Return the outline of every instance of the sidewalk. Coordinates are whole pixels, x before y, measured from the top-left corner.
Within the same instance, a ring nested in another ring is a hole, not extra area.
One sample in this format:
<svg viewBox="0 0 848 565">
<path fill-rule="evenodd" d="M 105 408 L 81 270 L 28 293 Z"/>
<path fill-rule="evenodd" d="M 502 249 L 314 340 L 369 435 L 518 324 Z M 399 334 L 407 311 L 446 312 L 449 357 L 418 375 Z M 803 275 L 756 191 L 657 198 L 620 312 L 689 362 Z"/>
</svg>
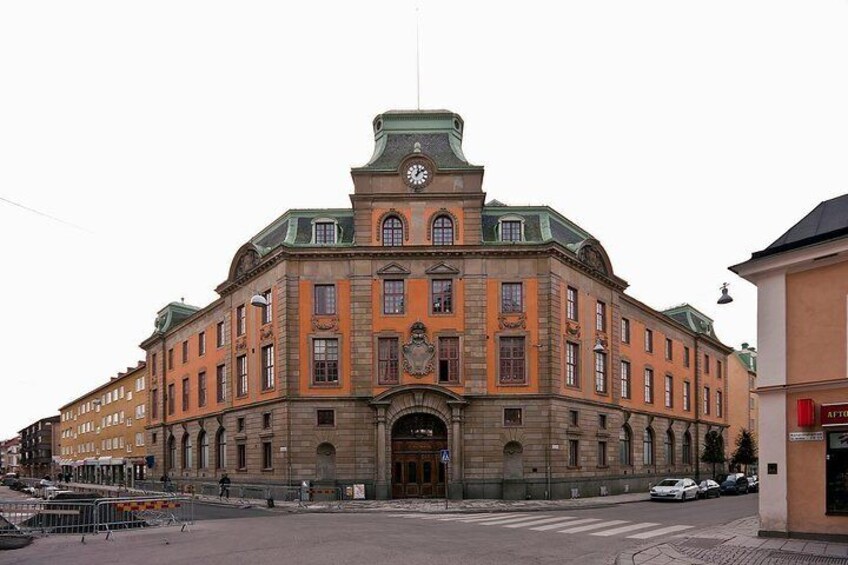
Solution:
<svg viewBox="0 0 848 565">
<path fill-rule="evenodd" d="M 620 554 L 615 562 L 619 565 L 700 565 L 704 564 L 725 565 L 808 565 L 848 565 L 848 544 L 780 538 L 762 538 L 757 536 L 758 518 L 754 515 L 719 527 L 679 536 L 670 542 L 643 547 Z"/>
</svg>

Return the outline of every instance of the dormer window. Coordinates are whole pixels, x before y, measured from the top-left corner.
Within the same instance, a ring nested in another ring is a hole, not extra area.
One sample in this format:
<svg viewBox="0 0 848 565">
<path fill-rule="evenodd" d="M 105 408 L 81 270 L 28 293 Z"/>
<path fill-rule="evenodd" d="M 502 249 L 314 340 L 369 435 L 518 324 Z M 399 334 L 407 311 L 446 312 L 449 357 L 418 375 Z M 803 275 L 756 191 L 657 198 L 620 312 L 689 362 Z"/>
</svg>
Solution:
<svg viewBox="0 0 848 565">
<path fill-rule="evenodd" d="M 433 245 L 453 245 L 454 241 L 454 227 L 452 219 L 444 214 L 436 218 L 433 223 Z"/>
<path fill-rule="evenodd" d="M 383 246 L 402 246 L 403 238 L 403 225 L 400 219 L 396 216 L 390 216 L 383 221 L 382 230 L 382 240 Z"/>
<path fill-rule="evenodd" d="M 523 241 L 523 220 L 518 217 L 504 217 L 499 220 L 499 231 L 500 241 L 505 242 L 519 242 Z"/>
<path fill-rule="evenodd" d="M 337 235 L 337 225 L 335 221 L 330 219 L 318 219 L 313 222 L 313 242 L 317 245 L 332 245 L 336 243 Z"/>
</svg>

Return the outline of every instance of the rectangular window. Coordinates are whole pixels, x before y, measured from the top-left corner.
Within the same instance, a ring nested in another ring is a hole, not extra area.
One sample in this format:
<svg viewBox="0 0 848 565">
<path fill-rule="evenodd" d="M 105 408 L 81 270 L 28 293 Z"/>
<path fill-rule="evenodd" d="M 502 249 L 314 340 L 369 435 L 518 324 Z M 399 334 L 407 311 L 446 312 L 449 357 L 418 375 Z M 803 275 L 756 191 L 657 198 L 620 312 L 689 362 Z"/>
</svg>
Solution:
<svg viewBox="0 0 848 565">
<path fill-rule="evenodd" d="M 261 348 L 262 364 L 262 390 L 266 391 L 274 388 L 275 384 L 274 357 L 274 345 L 268 345 Z"/>
<path fill-rule="evenodd" d="M 322 427 L 335 427 L 335 411 L 331 409 L 318 409 L 317 412 L 317 426 Z"/>
<path fill-rule="evenodd" d="M 244 417 L 240 417 L 238 418 L 237 419 L 237 433 L 244 433 L 245 429 L 245 419 Z"/>
<path fill-rule="evenodd" d="M 452 285 L 453 281 L 450 279 L 437 279 L 432 281 L 432 312 L 435 314 L 447 314 L 453 312 L 453 300 Z"/>
<path fill-rule="evenodd" d="M 684 411 L 691 411 L 690 394 L 690 381 L 684 381 L 683 392 L 683 407 Z"/>
<path fill-rule="evenodd" d="M 514 283 L 502 283 L 501 290 L 501 313 L 518 313 L 523 312 L 522 282 Z"/>
<path fill-rule="evenodd" d="M 331 222 L 315 222 L 315 243 L 321 245 L 336 244 L 336 234 L 335 223 Z"/>
<path fill-rule="evenodd" d="M 597 453 L 599 467 L 608 467 L 607 454 L 607 442 L 603 441 L 599 441 L 598 444 L 598 455 Z"/>
<path fill-rule="evenodd" d="M 262 460 L 262 466 L 263 470 L 268 470 L 273 467 L 272 458 L 272 443 L 267 441 L 262 443 L 263 447 L 262 451 L 263 455 Z"/>
<path fill-rule="evenodd" d="M 607 354 L 604 352 L 595 352 L 595 378 L 596 392 L 604 394 L 607 392 L 607 381 L 606 364 Z"/>
<path fill-rule="evenodd" d="M 621 318 L 621 339 L 622 343 L 629 344 L 630 342 L 630 323 L 629 319 L 625 318 Z"/>
<path fill-rule="evenodd" d="M 220 365 L 216 367 L 216 399 L 217 403 L 223 403 L 225 400 L 226 392 L 225 365 Z"/>
<path fill-rule="evenodd" d="M 198 355 L 201 356 L 205 355 L 206 349 L 206 345 L 205 332 L 199 332 L 198 337 Z"/>
<path fill-rule="evenodd" d="M 201 407 L 205 406 L 207 401 L 207 390 L 206 371 L 198 373 L 198 406 Z"/>
<path fill-rule="evenodd" d="M 187 340 L 186 340 L 182 342 L 182 362 L 183 364 L 187 363 L 189 354 L 189 345 Z"/>
<path fill-rule="evenodd" d="M 606 305 L 604 302 L 598 301 L 596 303 L 596 330 L 600 332 L 606 332 Z"/>
<path fill-rule="evenodd" d="M 576 410 L 570 410 L 569 413 L 569 419 L 570 425 L 574 426 L 579 427 L 579 412 Z"/>
<path fill-rule="evenodd" d="M 182 411 L 188 411 L 189 407 L 189 392 L 190 394 L 189 385 L 189 380 L 187 377 L 182 379 Z"/>
<path fill-rule="evenodd" d="M 501 241 L 506 242 L 521 242 L 521 221 L 511 220 L 505 220 L 500 222 L 501 232 Z"/>
<path fill-rule="evenodd" d="M 135 445 L 138 446 L 144 446 L 144 433 L 142 432 L 137 432 L 135 436 Z"/>
<path fill-rule="evenodd" d="M 568 386 L 579 387 L 579 344 L 571 342 L 566 342 L 566 385 Z"/>
<path fill-rule="evenodd" d="M 261 295 L 265 300 L 267 304 L 262 306 L 261 317 L 261 324 L 265 325 L 271 323 L 273 316 L 273 296 L 272 291 L 273 290 L 269 289 L 264 292 Z"/>
<path fill-rule="evenodd" d="M 141 405 L 137 405 L 135 411 L 135 417 L 138 421 L 138 419 L 143 419 L 145 416 L 146 409 L 146 405 L 142 404 Z"/>
<path fill-rule="evenodd" d="M 654 399 L 653 386 L 653 381 L 654 373 L 652 369 L 646 368 L 644 371 L 644 403 L 653 403 Z"/>
<path fill-rule="evenodd" d="M 334 284 L 316 284 L 314 287 L 314 311 L 316 315 L 336 315 L 336 293 Z"/>
<path fill-rule="evenodd" d="M 689 347 L 685 346 L 684 347 L 684 359 L 683 359 L 685 368 L 690 366 L 690 351 Z"/>
<path fill-rule="evenodd" d="M 521 408 L 504 408 L 504 426 L 513 427 L 518 426 L 522 426 L 522 418 L 523 416 Z"/>
<path fill-rule="evenodd" d="M 459 337 L 449 336 L 451 337 L 440 337 L 438 340 L 438 377 L 440 383 L 455 383 L 459 382 Z"/>
<path fill-rule="evenodd" d="M 567 294 L 566 313 L 568 320 L 574 321 L 578 321 L 578 293 L 577 289 L 569 286 L 567 289 Z"/>
<path fill-rule="evenodd" d="M 173 370 L 174 364 L 174 355 L 173 348 L 169 348 L 167 354 L 167 366 L 168 370 Z"/>
<path fill-rule="evenodd" d="M 716 391 L 716 414 L 719 418 L 723 417 L 723 396 L 721 391 Z"/>
<path fill-rule="evenodd" d="M 665 360 L 673 360 L 673 341 L 669 338 L 665 338 Z"/>
<path fill-rule="evenodd" d="M 158 419 L 159 417 L 158 406 L 159 402 L 158 393 L 158 389 L 154 388 L 151 392 L 151 414 L 153 419 Z"/>
<path fill-rule="evenodd" d="M 673 408 L 673 377 L 670 375 L 665 375 L 665 407 L 669 408 Z"/>
<path fill-rule="evenodd" d="M 404 280 L 383 280 L 383 310 L 384 314 L 404 314 Z"/>
<path fill-rule="evenodd" d="M 722 368 L 723 370 L 722 363 L 720 360 L 716 360 L 716 375 L 718 379 L 721 379 L 723 375 Z"/>
<path fill-rule="evenodd" d="M 224 330 L 225 326 L 223 321 L 217 323 L 216 328 L 216 347 L 220 348 L 224 346 L 225 341 Z"/>
<path fill-rule="evenodd" d="M 158 354 L 154 353 L 152 354 L 151 365 L 152 365 L 151 369 L 152 376 L 157 376 L 157 355 Z"/>
<path fill-rule="evenodd" d="M 168 384 L 167 391 L 168 396 L 167 401 L 167 411 L 169 415 L 173 415 L 175 412 L 175 394 L 176 396 L 175 387 L 175 383 Z"/>
<path fill-rule="evenodd" d="M 620 376 L 621 380 L 621 397 L 627 399 L 631 399 L 631 364 L 627 361 L 621 361 L 621 368 L 620 366 L 621 374 Z"/>
<path fill-rule="evenodd" d="M 246 470 L 246 445 L 242 443 L 243 444 L 237 444 L 237 468 L 240 470 Z"/>
<path fill-rule="evenodd" d="M 569 449 L 568 450 L 568 467 L 579 467 L 579 441 L 571 438 L 568 442 Z"/>
<path fill-rule="evenodd" d="M 399 342 L 398 338 L 391 337 L 389 338 L 378 338 L 378 384 L 398 384 L 399 380 Z"/>
<path fill-rule="evenodd" d="M 335 384 L 339 382 L 339 341 L 335 338 L 328 339 L 315 339 L 313 342 L 313 383 L 318 384 Z"/>
<path fill-rule="evenodd" d="M 239 305 L 236 310 L 236 336 L 243 336 L 246 332 L 246 311 L 244 305 Z"/>
<path fill-rule="evenodd" d="M 598 414 L 599 418 L 598 423 L 600 429 L 607 429 L 607 415 L 605 414 Z"/>
<path fill-rule="evenodd" d="M 522 336 L 504 336 L 499 339 L 499 380 L 501 384 L 525 384 L 525 338 Z"/>
<path fill-rule="evenodd" d="M 247 358 L 245 354 L 241 356 L 237 357 L 236 363 L 237 383 L 237 396 L 240 397 L 247 395 L 248 391 L 248 375 Z"/>
<path fill-rule="evenodd" d="M 266 430 L 271 428 L 272 422 L 272 416 L 270 412 L 266 412 L 262 414 L 262 423 L 263 421 L 262 427 Z"/>
<path fill-rule="evenodd" d="M 652 330 L 645 328 L 645 352 L 653 352 L 653 334 Z"/>
<path fill-rule="evenodd" d="M 706 374 L 710 374 L 710 359 L 709 355 L 705 354 L 704 357 L 704 373 Z"/>
<path fill-rule="evenodd" d="M 704 387 L 703 402 L 703 411 L 705 415 L 710 415 L 710 392 L 711 392 L 709 387 Z"/>
</svg>

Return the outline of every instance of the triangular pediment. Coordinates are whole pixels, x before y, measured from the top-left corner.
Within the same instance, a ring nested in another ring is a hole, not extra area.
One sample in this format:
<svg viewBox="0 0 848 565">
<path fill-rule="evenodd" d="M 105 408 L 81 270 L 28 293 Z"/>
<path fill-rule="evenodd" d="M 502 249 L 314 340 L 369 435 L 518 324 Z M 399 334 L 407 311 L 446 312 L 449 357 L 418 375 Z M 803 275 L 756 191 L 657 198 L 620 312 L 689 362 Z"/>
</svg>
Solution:
<svg viewBox="0 0 848 565">
<path fill-rule="evenodd" d="M 453 266 L 449 265 L 445 263 L 440 263 L 430 267 L 424 272 L 429 275 L 457 275 L 460 273 L 459 269 Z"/>
<path fill-rule="evenodd" d="M 394 276 L 405 276 L 411 273 L 408 269 L 397 263 L 391 263 L 377 270 L 377 274 L 381 276 L 393 275 Z"/>
</svg>

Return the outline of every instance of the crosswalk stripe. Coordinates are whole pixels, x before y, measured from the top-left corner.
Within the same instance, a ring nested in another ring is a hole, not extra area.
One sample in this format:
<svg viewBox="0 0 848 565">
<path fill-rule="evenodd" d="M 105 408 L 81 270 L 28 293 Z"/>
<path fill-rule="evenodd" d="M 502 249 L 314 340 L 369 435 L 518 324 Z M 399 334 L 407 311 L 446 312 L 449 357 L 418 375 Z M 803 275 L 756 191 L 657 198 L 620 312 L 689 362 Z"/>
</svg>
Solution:
<svg viewBox="0 0 848 565">
<path fill-rule="evenodd" d="M 536 518 L 542 518 L 548 516 L 525 516 L 521 517 L 516 517 L 504 519 L 503 520 L 491 521 L 482 522 L 482 524 L 487 526 L 498 525 L 510 524 L 518 522 L 526 522 L 534 520 Z"/>
<path fill-rule="evenodd" d="M 503 527 L 510 528 L 520 528 L 539 525 L 557 521 L 561 522 L 564 520 L 569 520 L 573 519 L 572 517 L 562 516 L 558 516 L 558 517 L 535 520 L 531 522 L 524 522 L 516 524 L 510 524 Z"/>
<path fill-rule="evenodd" d="M 671 526 L 657 530 L 642 533 L 629 536 L 627 535 L 628 539 L 648 539 L 662 535 L 679 531 L 687 530 L 692 528 L 694 526 L 682 525 L 677 525 L 675 526 Z"/>
<path fill-rule="evenodd" d="M 600 536 L 604 537 L 611 536 L 656 526 L 661 525 L 657 523 L 651 523 L 639 523 L 621 527 L 610 530 L 606 530 L 601 532 L 596 532 L 589 535 Z"/>
<path fill-rule="evenodd" d="M 536 531 L 546 531 L 551 530 L 567 525 L 585 524 L 589 523 L 598 522 L 602 520 L 595 518 L 588 518 L 590 519 L 585 519 L 569 521 L 564 521 L 552 524 L 536 527 L 530 528 L 531 530 Z"/>
<path fill-rule="evenodd" d="M 468 523 L 471 522 L 476 522 L 493 520 L 497 520 L 508 517 L 513 517 L 518 515 L 515 512 L 510 514 L 491 514 L 484 516 L 478 516 L 471 518 L 461 518 L 456 521 Z"/>
<path fill-rule="evenodd" d="M 612 520 L 610 521 L 602 522 L 560 530 L 558 530 L 558 533 L 578 533 L 607 527 L 616 526 L 627 523 L 627 521 L 623 520 Z"/>
</svg>

